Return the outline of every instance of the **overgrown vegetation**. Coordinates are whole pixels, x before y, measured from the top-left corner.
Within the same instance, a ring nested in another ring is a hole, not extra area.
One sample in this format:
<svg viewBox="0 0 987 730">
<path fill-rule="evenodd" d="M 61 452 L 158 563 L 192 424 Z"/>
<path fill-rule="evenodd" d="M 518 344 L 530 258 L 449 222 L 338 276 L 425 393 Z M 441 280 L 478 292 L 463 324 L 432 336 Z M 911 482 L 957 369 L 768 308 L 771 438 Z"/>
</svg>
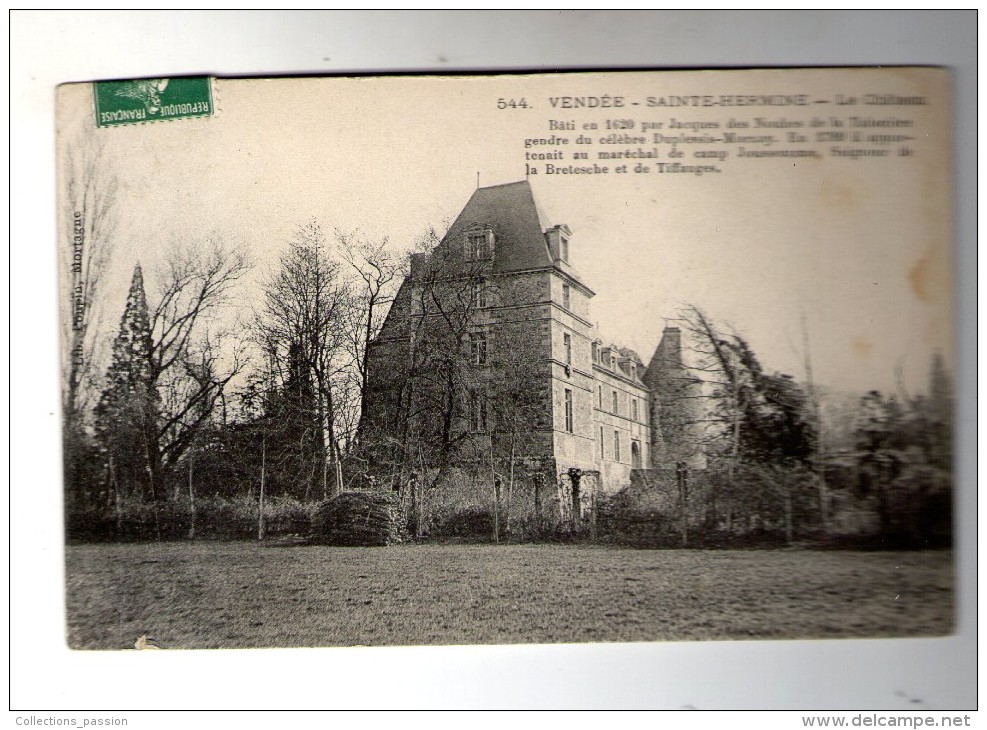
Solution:
<svg viewBox="0 0 987 730">
<path fill-rule="evenodd" d="M 656 394 L 665 463 L 636 472 L 630 486 L 608 498 L 594 476 L 560 468 L 552 458 L 553 404 L 545 337 L 535 309 L 552 300 L 549 283 L 526 272 L 499 278 L 494 270 L 491 230 L 466 231 L 469 249 L 439 245 L 441 236 L 430 229 L 407 256 L 385 241 L 326 229 L 315 220 L 299 227 L 277 264 L 260 278 L 263 294 L 255 311 L 243 306 L 240 287 L 253 265 L 232 241 L 176 243 L 153 271 L 136 264 L 114 337 L 101 336 L 106 264 L 114 243 L 114 180 L 102 179 L 99 149 L 70 165 L 73 204 L 86 213 L 78 240 L 63 251 L 66 282 L 77 295 L 67 300 L 63 407 L 67 535 L 73 540 L 244 539 L 307 533 L 316 505 L 351 490 L 392 495 L 404 530 L 413 538 L 484 540 L 593 539 L 648 546 L 844 543 L 924 547 L 949 545 L 951 538 L 952 388 L 942 357 L 933 357 L 926 394 L 868 392 L 849 404 L 815 386 L 807 352 L 804 378 L 768 371 L 746 338 L 692 306 L 680 314 L 691 356 Z M 502 304 L 518 309 L 512 320 L 490 328 L 488 309 Z M 398 348 L 378 337 L 389 317 Z M 374 361 L 386 364 L 374 383 Z"/>
<path fill-rule="evenodd" d="M 705 456 L 704 468 L 657 471 L 639 476 L 629 487 L 601 504 L 600 513 L 605 539 L 645 547 L 778 546 L 798 543 L 837 547 L 907 548 L 949 547 L 952 539 L 952 482 L 951 471 L 952 385 L 939 353 L 930 360 L 928 394 L 912 397 L 901 387 L 893 396 L 871 391 L 852 402 L 834 400 L 825 414 L 819 404 L 823 397 L 813 385 L 809 364 L 804 384 L 785 374 L 768 374 L 743 336 L 719 327 L 702 311 L 692 306 L 682 314 L 693 344 L 696 379 L 705 402 L 694 423 L 687 425 L 694 448 Z"/>
</svg>

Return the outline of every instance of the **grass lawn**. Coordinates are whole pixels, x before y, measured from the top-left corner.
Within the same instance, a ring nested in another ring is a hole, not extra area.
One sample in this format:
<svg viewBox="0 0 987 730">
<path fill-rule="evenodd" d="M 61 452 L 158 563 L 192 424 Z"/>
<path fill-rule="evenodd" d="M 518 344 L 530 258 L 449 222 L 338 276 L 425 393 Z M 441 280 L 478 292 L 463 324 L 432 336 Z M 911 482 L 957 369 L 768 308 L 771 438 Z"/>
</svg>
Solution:
<svg viewBox="0 0 987 730">
<path fill-rule="evenodd" d="M 627 549 L 568 545 L 412 545 L 381 548 L 292 547 L 268 548 L 247 542 L 69 545 L 66 554 L 68 642 L 72 648 L 124 649 L 145 633 L 166 648 L 208 648 L 550 642 L 930 636 L 950 633 L 953 621 L 953 573 L 951 552 L 696 551 Z"/>
</svg>

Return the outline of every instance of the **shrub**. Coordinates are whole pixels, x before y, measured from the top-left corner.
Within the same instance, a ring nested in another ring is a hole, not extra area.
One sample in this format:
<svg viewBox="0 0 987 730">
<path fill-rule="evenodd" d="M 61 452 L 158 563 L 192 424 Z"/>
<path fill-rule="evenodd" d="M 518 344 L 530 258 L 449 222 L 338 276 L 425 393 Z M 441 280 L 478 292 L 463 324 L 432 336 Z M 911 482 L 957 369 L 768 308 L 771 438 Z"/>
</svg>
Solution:
<svg viewBox="0 0 987 730">
<path fill-rule="evenodd" d="M 311 518 L 312 542 L 343 546 L 382 546 L 401 542 L 407 537 L 402 525 L 399 499 L 390 494 L 363 492 L 346 492 L 317 506 Z"/>
<path fill-rule="evenodd" d="M 472 506 L 455 511 L 438 521 L 432 530 L 431 535 L 435 537 L 474 540 L 492 540 L 493 536 L 494 522 L 492 511 L 485 508 Z"/>
<path fill-rule="evenodd" d="M 258 501 L 248 497 L 229 498 L 214 496 L 196 499 L 194 511 L 188 500 L 182 499 L 155 503 L 134 499 L 124 500 L 118 505 L 69 510 L 66 514 L 66 533 L 68 541 L 130 541 L 195 539 L 255 539 L 258 533 Z M 265 535 L 276 536 L 307 534 L 310 530 L 311 514 L 317 503 L 306 504 L 289 496 L 264 501 Z"/>
</svg>

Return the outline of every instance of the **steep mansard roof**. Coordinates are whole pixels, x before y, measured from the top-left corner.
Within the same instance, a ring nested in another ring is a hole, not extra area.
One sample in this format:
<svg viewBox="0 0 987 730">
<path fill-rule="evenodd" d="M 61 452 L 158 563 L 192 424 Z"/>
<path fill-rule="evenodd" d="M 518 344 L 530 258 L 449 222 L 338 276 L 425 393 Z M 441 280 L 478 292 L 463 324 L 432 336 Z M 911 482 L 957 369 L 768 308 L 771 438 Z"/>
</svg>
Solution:
<svg viewBox="0 0 987 730">
<path fill-rule="evenodd" d="M 544 233 L 548 225 L 538 208 L 527 180 L 518 182 L 477 189 L 448 231 L 440 246 L 461 246 L 467 229 L 473 226 L 493 227 L 495 242 L 495 251 L 493 271 L 498 273 L 527 270 L 551 266 L 553 262 Z"/>
</svg>

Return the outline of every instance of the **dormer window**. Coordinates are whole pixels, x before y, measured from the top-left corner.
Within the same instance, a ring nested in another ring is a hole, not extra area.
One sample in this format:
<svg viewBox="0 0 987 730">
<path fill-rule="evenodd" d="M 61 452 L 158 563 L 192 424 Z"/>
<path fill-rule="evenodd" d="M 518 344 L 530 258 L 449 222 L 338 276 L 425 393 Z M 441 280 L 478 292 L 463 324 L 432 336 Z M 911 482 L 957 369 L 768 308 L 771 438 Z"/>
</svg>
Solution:
<svg viewBox="0 0 987 730">
<path fill-rule="evenodd" d="M 569 240 L 571 236 L 571 232 L 567 225 L 558 225 L 545 231 L 546 238 L 553 261 L 558 262 L 564 262 L 568 263 L 569 255 Z"/>
<path fill-rule="evenodd" d="M 493 257 L 494 236 L 491 229 L 488 228 L 484 229 L 472 229 L 466 232 L 465 245 L 465 255 L 468 260 L 487 260 Z"/>
</svg>

